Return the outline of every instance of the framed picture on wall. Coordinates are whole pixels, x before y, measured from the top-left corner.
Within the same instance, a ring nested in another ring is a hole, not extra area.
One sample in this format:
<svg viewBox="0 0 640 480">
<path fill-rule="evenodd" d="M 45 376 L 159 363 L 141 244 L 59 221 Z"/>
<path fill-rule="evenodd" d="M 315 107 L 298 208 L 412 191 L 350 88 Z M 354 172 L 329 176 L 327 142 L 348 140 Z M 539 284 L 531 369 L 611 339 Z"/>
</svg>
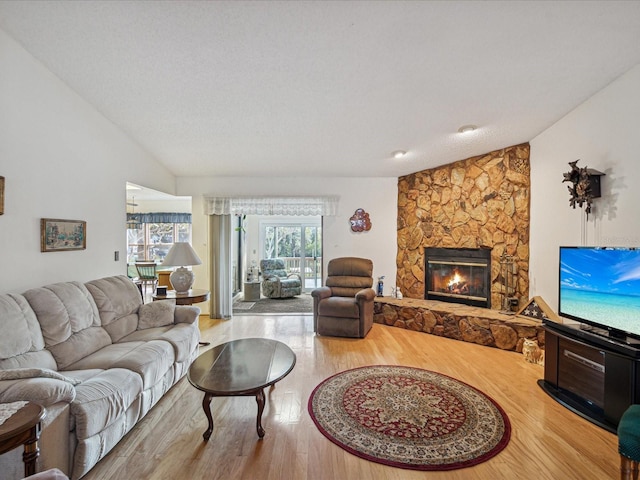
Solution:
<svg viewBox="0 0 640 480">
<path fill-rule="evenodd" d="M 41 218 L 41 251 L 45 252 L 82 250 L 86 249 L 86 221 L 74 220 L 53 219 Z"/>
</svg>

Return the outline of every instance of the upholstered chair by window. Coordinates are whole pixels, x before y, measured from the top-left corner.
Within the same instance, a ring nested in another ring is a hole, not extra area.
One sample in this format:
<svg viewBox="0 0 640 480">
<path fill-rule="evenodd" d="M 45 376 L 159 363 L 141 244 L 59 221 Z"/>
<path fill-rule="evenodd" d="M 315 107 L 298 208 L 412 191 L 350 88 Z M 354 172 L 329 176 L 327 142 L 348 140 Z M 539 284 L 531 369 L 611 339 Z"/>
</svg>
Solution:
<svg viewBox="0 0 640 480">
<path fill-rule="evenodd" d="M 314 302 L 314 331 L 321 335 L 347 337 L 364 338 L 372 327 L 375 292 L 372 287 L 373 283 L 373 265 L 371 260 L 357 257 L 343 257 L 330 260 L 328 264 L 326 286 L 312 291 Z"/>
<path fill-rule="evenodd" d="M 265 259 L 260 261 L 260 268 L 262 275 L 262 294 L 268 298 L 286 298 L 296 296 L 302 294 L 302 283 L 300 275 L 296 274 L 286 274 L 284 259 L 278 258 L 273 259 Z"/>
</svg>

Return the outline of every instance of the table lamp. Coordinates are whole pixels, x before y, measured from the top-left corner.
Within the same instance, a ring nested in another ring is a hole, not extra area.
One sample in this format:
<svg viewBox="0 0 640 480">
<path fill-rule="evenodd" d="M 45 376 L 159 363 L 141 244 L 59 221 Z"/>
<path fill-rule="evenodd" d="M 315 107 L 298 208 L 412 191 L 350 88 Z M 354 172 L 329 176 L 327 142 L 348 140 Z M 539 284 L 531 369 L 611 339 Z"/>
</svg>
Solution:
<svg viewBox="0 0 640 480">
<path fill-rule="evenodd" d="M 192 271 L 185 268 L 187 266 L 200 265 L 202 262 L 188 242 L 175 242 L 166 256 L 162 264 L 164 266 L 177 266 L 178 268 L 170 274 L 170 280 L 171 284 L 178 294 L 186 294 L 193 284 L 195 277 Z"/>
</svg>

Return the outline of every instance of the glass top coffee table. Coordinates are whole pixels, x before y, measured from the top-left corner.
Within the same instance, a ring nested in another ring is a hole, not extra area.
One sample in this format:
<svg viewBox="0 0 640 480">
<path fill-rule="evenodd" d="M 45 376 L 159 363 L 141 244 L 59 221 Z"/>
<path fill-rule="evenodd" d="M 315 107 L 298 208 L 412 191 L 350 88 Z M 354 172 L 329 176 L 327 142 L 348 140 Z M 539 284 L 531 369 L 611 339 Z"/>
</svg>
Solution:
<svg viewBox="0 0 640 480">
<path fill-rule="evenodd" d="M 213 421 L 210 404 L 212 398 L 222 396 L 255 396 L 258 407 L 257 420 L 257 433 L 260 438 L 264 437 L 265 432 L 261 424 L 261 419 L 265 404 L 264 388 L 272 386 L 292 371 L 296 361 L 295 353 L 285 344 L 274 340 L 259 338 L 246 338 L 232 341 L 216 346 L 200 355 L 190 367 L 187 376 L 192 385 L 205 393 L 202 406 L 209 423 L 208 429 L 202 434 L 205 441 L 209 439 L 213 431 Z"/>
</svg>

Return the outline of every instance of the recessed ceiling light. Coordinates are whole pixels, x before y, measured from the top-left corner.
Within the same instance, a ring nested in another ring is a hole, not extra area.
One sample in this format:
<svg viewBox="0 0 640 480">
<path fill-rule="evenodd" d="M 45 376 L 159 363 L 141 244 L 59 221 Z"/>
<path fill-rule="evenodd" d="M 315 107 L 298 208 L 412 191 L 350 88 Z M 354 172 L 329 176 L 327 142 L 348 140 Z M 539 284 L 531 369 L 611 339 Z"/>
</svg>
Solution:
<svg viewBox="0 0 640 480">
<path fill-rule="evenodd" d="M 392 156 L 397 159 L 401 158 L 405 156 L 407 152 L 403 150 L 397 150 L 393 152 L 392 151 Z"/>
<path fill-rule="evenodd" d="M 458 130 L 459 133 L 469 133 L 474 131 L 478 128 L 474 125 L 463 125 L 465 126 L 461 126 Z"/>
</svg>

